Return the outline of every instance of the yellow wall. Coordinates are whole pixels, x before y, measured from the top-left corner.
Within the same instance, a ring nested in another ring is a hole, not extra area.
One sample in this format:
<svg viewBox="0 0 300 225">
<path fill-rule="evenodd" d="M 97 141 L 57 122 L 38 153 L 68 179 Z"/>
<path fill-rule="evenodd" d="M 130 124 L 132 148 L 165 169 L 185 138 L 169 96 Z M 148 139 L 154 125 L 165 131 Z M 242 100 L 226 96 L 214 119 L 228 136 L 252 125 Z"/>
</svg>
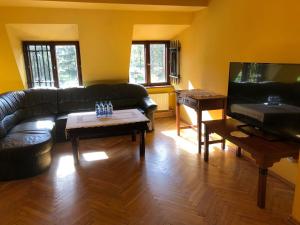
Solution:
<svg viewBox="0 0 300 225">
<path fill-rule="evenodd" d="M 191 24 L 193 17 L 191 13 L 177 12 L 149 12 L 127 11 L 94 10 L 66 9 L 52 9 L 30 8 L 1 8 L 0 10 L 0 75 L 0 93 L 6 91 L 20 89 L 24 88 L 17 64 L 15 59 L 20 57 L 13 55 L 20 51 L 14 49 L 16 45 L 15 41 L 9 40 L 9 29 L 6 29 L 9 24 L 16 26 L 19 24 L 25 24 L 28 26 L 31 24 L 74 24 L 78 26 L 78 36 L 80 44 L 83 78 L 84 84 L 94 80 L 128 80 L 131 41 L 132 41 L 133 28 L 135 24 L 150 24 L 187 25 Z M 24 34 L 24 36 L 18 36 L 19 46 L 22 39 L 28 39 L 28 35 Z M 62 35 L 61 39 L 66 40 Z M 41 39 L 39 36 L 35 39 Z M 23 32 L 16 32 L 20 34 Z"/>
<path fill-rule="evenodd" d="M 287 63 L 300 63 L 300 24 L 296 21 L 300 21 L 300 2 L 296 0 L 292 0 L 286 1 L 282 0 L 274 1 L 248 0 L 212 0 L 208 8 L 196 13 L 192 26 L 177 37 L 181 41 L 182 47 L 182 63 L 181 68 L 182 82 L 177 88 L 202 88 L 212 90 L 223 94 L 227 93 L 228 74 L 230 61 L 276 62 Z M 271 169 L 292 183 L 297 183 L 298 187 L 298 192 L 300 192 L 300 182 L 297 178 L 298 170 L 298 165 L 287 160 L 283 160 Z M 300 220 L 300 193 L 296 196 L 295 205 L 297 208 L 293 215 Z M 183 110 L 184 120 L 191 120 L 195 122 L 196 116 L 192 111 Z"/>
<path fill-rule="evenodd" d="M 0 50 L 1 48 L 0 55 L 0 69 L 1 67 L 0 74 L 0 93 L 11 90 L 22 89 L 23 85 L 20 77 L 16 62 L 14 59 L 14 56 L 10 46 L 8 36 L 7 37 L 5 26 L 0 26 Z M 0 15 L 0 22 L 1 20 L 1 13 Z"/>
<path fill-rule="evenodd" d="M 151 24 L 136 24 L 138 25 L 134 25 L 133 34 L 133 40 L 137 41 L 142 40 L 170 40 L 182 32 L 190 26 L 188 25 L 171 25 Z"/>
</svg>

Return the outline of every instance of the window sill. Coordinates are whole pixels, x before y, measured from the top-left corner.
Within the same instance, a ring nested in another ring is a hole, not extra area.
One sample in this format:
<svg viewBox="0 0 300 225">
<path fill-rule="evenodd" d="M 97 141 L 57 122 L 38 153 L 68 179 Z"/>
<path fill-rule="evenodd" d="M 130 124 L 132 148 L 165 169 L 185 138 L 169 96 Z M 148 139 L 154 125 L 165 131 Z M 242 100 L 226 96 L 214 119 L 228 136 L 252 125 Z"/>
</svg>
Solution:
<svg viewBox="0 0 300 225">
<path fill-rule="evenodd" d="M 165 85 L 161 86 L 149 86 L 145 87 L 148 93 L 151 94 L 170 93 L 168 94 L 173 93 L 175 92 L 175 91 L 174 87 L 171 85 Z"/>
<path fill-rule="evenodd" d="M 159 85 L 147 86 L 143 86 L 147 89 L 151 89 L 162 88 L 173 88 L 173 85 L 167 84 L 163 85 Z"/>
</svg>

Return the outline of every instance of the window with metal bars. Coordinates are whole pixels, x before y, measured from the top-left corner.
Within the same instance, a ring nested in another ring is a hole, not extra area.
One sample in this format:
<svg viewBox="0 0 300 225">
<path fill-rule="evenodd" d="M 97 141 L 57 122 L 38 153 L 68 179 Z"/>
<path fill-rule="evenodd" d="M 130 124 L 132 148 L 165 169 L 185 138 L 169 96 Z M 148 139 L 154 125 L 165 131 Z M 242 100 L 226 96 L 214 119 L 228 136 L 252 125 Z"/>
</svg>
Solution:
<svg viewBox="0 0 300 225">
<path fill-rule="evenodd" d="M 79 43 L 76 41 L 52 42 L 38 41 L 23 41 L 23 47 L 24 55 L 28 86 L 29 88 L 48 87 L 62 87 L 60 88 L 72 87 L 82 85 L 82 79 L 80 62 L 80 58 Z"/>
</svg>

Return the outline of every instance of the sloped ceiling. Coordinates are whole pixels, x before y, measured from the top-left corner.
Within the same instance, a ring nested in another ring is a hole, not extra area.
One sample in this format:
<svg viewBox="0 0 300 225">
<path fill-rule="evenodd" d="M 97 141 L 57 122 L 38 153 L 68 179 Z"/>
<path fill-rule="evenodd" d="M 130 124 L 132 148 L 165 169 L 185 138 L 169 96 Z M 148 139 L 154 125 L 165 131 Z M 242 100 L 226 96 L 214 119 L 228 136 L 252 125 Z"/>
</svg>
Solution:
<svg viewBox="0 0 300 225">
<path fill-rule="evenodd" d="M 208 6 L 208 0 L 12 0 L 0 0 L 0 7 L 30 7 L 53 8 L 62 8 L 93 9 L 116 10 L 122 10 L 155 11 L 198 11 Z"/>
<path fill-rule="evenodd" d="M 206 0 L 35 0 L 37 1 L 48 2 L 46 1 L 61 2 L 75 2 L 94 3 L 102 3 L 121 4 L 133 4 L 152 5 L 156 5 L 185 6 L 207 6 L 208 1 Z"/>
</svg>

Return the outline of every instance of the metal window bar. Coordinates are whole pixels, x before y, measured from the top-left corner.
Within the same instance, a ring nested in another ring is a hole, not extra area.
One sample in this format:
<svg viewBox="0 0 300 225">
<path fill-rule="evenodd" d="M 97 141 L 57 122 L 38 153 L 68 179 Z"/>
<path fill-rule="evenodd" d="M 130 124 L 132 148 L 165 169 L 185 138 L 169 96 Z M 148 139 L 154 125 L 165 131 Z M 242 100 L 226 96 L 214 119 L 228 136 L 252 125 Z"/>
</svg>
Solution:
<svg viewBox="0 0 300 225">
<path fill-rule="evenodd" d="M 39 88 L 41 85 L 40 80 L 41 82 L 41 77 L 39 69 L 39 61 L 38 63 L 39 59 L 38 61 L 37 50 L 37 45 L 34 45 L 35 51 L 34 52 L 36 61 L 35 59 L 35 61 L 37 70 L 38 80 L 39 86 L 38 84 Z"/>
<path fill-rule="evenodd" d="M 30 76 L 31 76 L 32 86 L 33 87 L 35 86 L 34 83 L 35 80 L 37 80 L 35 76 L 38 74 L 36 64 L 35 54 L 34 51 L 32 51 L 28 54 L 30 55 L 31 64 L 32 72 Z"/>
<path fill-rule="evenodd" d="M 52 68 L 52 64 L 50 60 L 51 58 L 49 57 L 50 51 L 50 46 L 48 45 L 27 45 L 26 48 L 28 58 L 31 81 L 32 88 L 33 87 L 40 87 L 44 86 L 49 87 L 55 87 L 54 82 Z M 35 49 L 31 51 L 31 47 Z"/>
<path fill-rule="evenodd" d="M 51 86 L 52 87 L 54 87 L 55 83 L 53 77 L 52 65 L 51 58 L 50 46 L 48 44 L 47 46 L 47 54 L 46 52 L 47 57 L 48 71 L 50 79 L 49 78 Z"/>
<path fill-rule="evenodd" d="M 46 47 L 46 51 L 47 61 L 46 59 L 47 64 L 49 79 L 50 85 L 51 87 L 55 85 L 54 84 L 53 77 L 51 71 L 52 73 L 52 68 L 51 70 L 52 66 L 50 64 L 49 58 L 50 50 L 50 46 L 47 45 Z"/>
<path fill-rule="evenodd" d="M 44 47 L 45 46 L 41 45 L 41 57 L 42 55 L 41 59 L 42 57 L 43 67 L 44 78 L 46 82 L 45 81 L 46 88 L 48 85 L 48 80 L 46 76 L 45 62 L 44 57 Z"/>
<path fill-rule="evenodd" d="M 33 79 L 32 75 L 33 73 L 32 64 L 31 57 L 29 49 L 29 47 L 27 44 L 26 49 L 27 53 L 26 51 L 28 62 L 28 68 L 30 72 L 31 76 L 30 74 L 30 79 L 29 81 L 32 88 L 33 84 Z"/>
</svg>

